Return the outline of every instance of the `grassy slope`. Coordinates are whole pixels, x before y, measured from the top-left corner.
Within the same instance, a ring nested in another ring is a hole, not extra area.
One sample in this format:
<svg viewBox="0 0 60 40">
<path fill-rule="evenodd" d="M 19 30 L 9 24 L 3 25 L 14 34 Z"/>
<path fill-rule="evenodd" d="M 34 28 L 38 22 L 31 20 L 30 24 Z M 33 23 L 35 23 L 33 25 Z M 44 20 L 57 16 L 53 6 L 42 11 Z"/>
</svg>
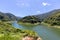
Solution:
<svg viewBox="0 0 60 40">
<path fill-rule="evenodd" d="M 27 23 L 19 22 L 18 23 L 18 24 L 29 27 L 30 25 L 30 27 L 39 25 L 41 23 L 37 23 L 31 24 L 33 23 L 29 23 L 25 22 Z"/>
<path fill-rule="evenodd" d="M 37 34 L 35 32 L 27 30 L 23 30 L 17 29 L 11 26 L 13 25 L 9 22 L 1 22 L 0 20 L 0 40 L 22 40 L 22 37 L 27 34 L 30 35 L 35 36 Z"/>
<path fill-rule="evenodd" d="M 44 22 L 41 23 L 41 24 L 49 27 L 60 28 L 60 26 L 54 25 L 55 26 L 50 26 L 52 25 Z"/>
<path fill-rule="evenodd" d="M 60 12 L 56 12 L 56 13 L 52 15 L 48 18 L 44 20 L 45 21 L 41 23 L 49 26 L 52 26 L 58 28 L 60 28 Z"/>
</svg>

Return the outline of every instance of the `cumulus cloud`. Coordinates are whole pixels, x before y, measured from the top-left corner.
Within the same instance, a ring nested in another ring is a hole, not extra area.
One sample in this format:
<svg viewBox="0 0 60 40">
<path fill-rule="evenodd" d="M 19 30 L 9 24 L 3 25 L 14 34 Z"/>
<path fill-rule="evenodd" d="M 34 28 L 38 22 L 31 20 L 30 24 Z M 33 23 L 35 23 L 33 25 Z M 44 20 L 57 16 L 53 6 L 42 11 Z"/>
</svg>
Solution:
<svg viewBox="0 0 60 40">
<path fill-rule="evenodd" d="M 47 6 L 52 5 L 46 2 L 42 2 L 42 3 L 43 6 Z"/>
</svg>

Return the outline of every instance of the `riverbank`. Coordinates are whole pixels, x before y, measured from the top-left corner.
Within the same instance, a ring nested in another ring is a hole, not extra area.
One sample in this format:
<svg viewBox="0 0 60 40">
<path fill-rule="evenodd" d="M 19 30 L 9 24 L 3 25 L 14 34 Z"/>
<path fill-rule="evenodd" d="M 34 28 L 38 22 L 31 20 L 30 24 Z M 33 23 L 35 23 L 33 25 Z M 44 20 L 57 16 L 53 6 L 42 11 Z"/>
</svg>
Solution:
<svg viewBox="0 0 60 40">
<path fill-rule="evenodd" d="M 60 26 L 56 26 L 58 25 L 51 26 L 51 24 L 46 23 L 42 22 L 41 24 L 49 27 L 60 28 Z"/>
<path fill-rule="evenodd" d="M 26 26 L 30 27 L 28 26 L 32 27 L 30 26 L 35 26 L 40 25 L 40 23 L 36 23 L 32 24 L 33 23 L 28 23 L 18 22 L 18 24 L 25 26 Z"/>
<path fill-rule="evenodd" d="M 14 26 L 18 28 L 26 30 L 30 30 L 35 31 L 38 35 L 38 36 L 42 38 L 42 40 L 59 40 L 60 38 L 59 39 L 60 35 L 60 29 L 52 27 L 50 27 L 43 25 L 39 25 L 31 27 L 32 26 L 22 26 L 21 24 L 19 25 L 15 25 L 19 23 L 14 23 Z"/>
<path fill-rule="evenodd" d="M 49 27 L 60 28 L 60 26 L 54 25 L 55 26 L 51 26 L 51 24 L 45 23 L 44 22 L 40 23 L 33 23 L 35 24 L 27 23 L 19 22 L 18 24 L 29 27 L 40 25 L 44 25 Z"/>
<path fill-rule="evenodd" d="M 12 26 L 12 20 L 10 23 L 9 21 L 5 22 L 0 21 L 0 40 L 22 40 L 24 35 L 28 35 L 36 37 L 38 34 L 35 32 L 31 30 L 24 30 L 16 28 Z"/>
</svg>

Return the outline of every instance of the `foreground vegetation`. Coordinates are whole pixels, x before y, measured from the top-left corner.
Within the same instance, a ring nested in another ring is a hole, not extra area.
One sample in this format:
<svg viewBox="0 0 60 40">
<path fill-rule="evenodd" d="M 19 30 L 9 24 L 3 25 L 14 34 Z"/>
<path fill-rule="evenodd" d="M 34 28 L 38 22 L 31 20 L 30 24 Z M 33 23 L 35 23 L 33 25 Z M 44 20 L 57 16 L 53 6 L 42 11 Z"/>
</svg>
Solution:
<svg viewBox="0 0 60 40">
<path fill-rule="evenodd" d="M 0 21 L 0 40 L 22 40 L 22 39 L 24 35 L 37 36 L 37 35 L 34 31 L 24 30 L 18 29 L 13 27 L 11 23 L 9 22 L 4 22 Z"/>
</svg>

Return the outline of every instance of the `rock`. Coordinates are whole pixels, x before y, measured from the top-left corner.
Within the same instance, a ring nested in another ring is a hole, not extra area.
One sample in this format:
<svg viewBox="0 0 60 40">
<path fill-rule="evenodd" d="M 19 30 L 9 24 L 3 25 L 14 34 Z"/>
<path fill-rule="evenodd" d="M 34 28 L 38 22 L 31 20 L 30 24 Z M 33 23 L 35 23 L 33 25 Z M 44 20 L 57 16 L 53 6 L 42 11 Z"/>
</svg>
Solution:
<svg viewBox="0 0 60 40">
<path fill-rule="evenodd" d="M 24 40 L 43 40 L 39 37 L 35 37 L 29 36 L 25 36 L 21 39 Z"/>
<path fill-rule="evenodd" d="M 38 40 L 42 40 L 39 36 L 37 39 Z"/>
<path fill-rule="evenodd" d="M 34 40 L 34 38 L 29 36 L 27 36 L 22 39 L 23 40 Z"/>
</svg>

